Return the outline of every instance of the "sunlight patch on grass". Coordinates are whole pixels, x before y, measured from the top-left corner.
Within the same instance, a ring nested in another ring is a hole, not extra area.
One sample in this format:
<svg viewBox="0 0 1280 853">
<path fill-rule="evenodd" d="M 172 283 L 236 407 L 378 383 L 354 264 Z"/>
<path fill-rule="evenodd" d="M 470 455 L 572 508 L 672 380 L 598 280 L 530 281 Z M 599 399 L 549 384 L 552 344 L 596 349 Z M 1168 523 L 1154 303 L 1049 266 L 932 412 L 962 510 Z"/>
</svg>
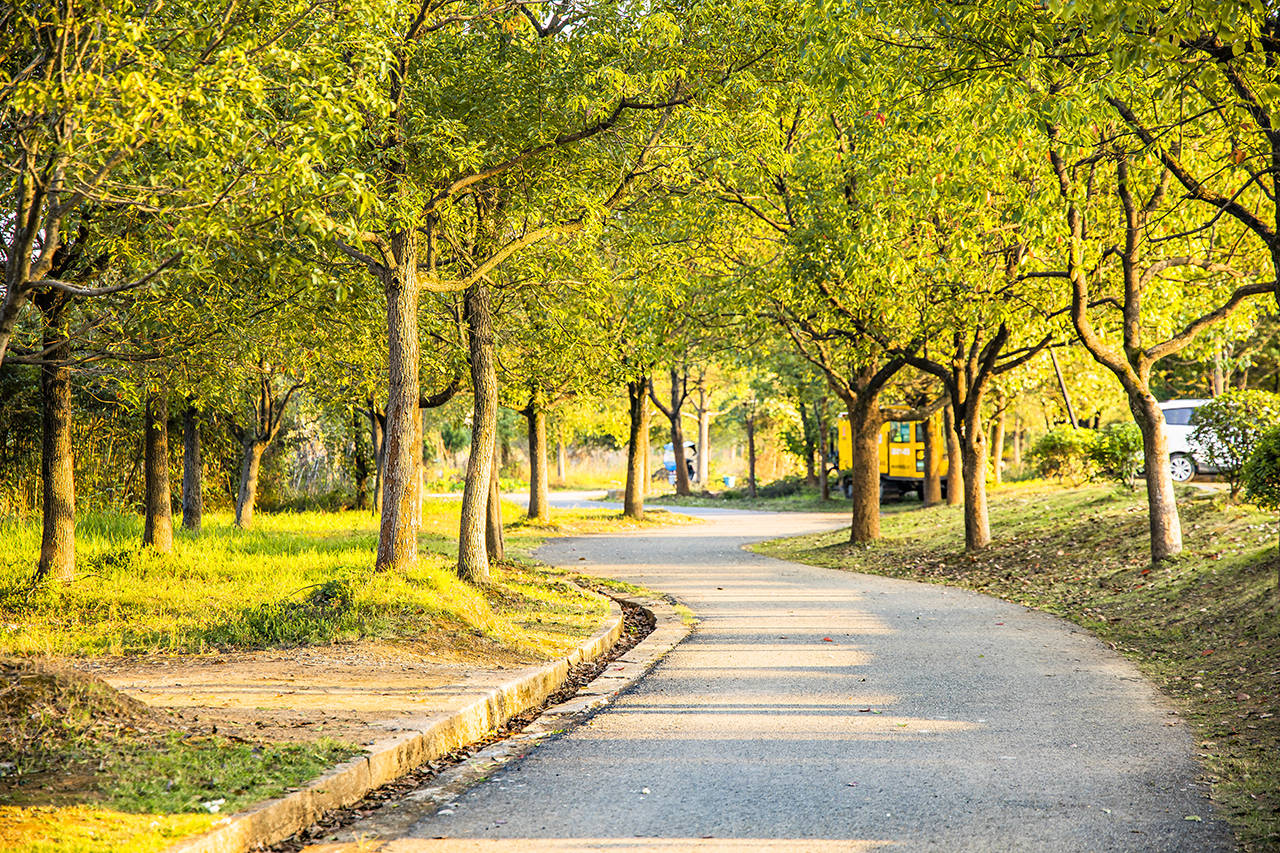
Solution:
<svg viewBox="0 0 1280 853">
<path fill-rule="evenodd" d="M 27 808 L 0 806 L 0 849 L 30 853 L 108 853 L 127 849 L 133 853 L 149 853 L 162 850 L 181 838 L 201 833 L 212 827 L 217 816 L 209 814 L 164 815 L 160 814 L 129 814 L 93 805 L 81 804 L 72 806 Z"/>
<path fill-rule="evenodd" d="M 418 567 L 403 573 L 373 572 L 378 518 L 366 512 L 259 514 L 250 530 L 236 529 L 230 513 L 209 514 L 200 534 L 176 531 L 174 552 L 162 556 L 141 548 L 141 518 L 118 514 L 91 514 L 77 522 L 78 578 L 70 584 L 29 584 L 39 545 L 39 523 L 0 521 L 0 654 L 84 656 L 159 653 L 199 653 L 371 639 L 414 639 L 433 632 L 480 636 L 535 659 L 557 655 L 587 636 L 607 611 L 607 602 L 560 579 L 553 571 L 528 565 L 495 565 L 490 588 L 464 583 L 454 573 L 459 503 L 454 500 L 425 501 Z M 665 511 L 640 524 L 604 509 L 556 510 L 551 525 L 526 524 L 517 508 L 507 504 L 508 546 L 514 557 L 526 557 L 548 537 L 693 521 Z"/>
</svg>

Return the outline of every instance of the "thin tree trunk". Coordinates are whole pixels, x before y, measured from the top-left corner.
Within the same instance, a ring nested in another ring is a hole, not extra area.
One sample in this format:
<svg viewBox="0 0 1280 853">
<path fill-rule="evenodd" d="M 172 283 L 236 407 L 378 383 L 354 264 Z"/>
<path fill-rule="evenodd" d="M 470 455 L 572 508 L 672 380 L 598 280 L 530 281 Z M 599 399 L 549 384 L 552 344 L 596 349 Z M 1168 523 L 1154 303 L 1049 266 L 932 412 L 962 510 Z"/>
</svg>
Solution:
<svg viewBox="0 0 1280 853">
<path fill-rule="evenodd" d="M 643 519 L 646 469 L 648 402 L 647 382 L 643 380 L 627 382 L 629 410 L 629 435 L 626 482 L 624 496 L 624 515 L 637 520 Z"/>
<path fill-rule="evenodd" d="M 370 504 L 369 485 L 369 462 L 363 438 L 364 434 L 362 419 L 362 415 L 358 408 L 353 407 L 352 416 L 353 465 L 354 469 L 355 509 L 360 510 L 368 509 Z"/>
<path fill-rule="evenodd" d="M 685 397 L 683 390 L 683 383 L 677 369 L 673 367 L 669 370 L 670 388 L 670 408 L 662 410 L 669 420 L 673 456 L 676 493 L 682 496 L 689 496 L 691 492 L 683 435 L 682 408 Z"/>
<path fill-rule="evenodd" d="M 486 547 L 486 527 L 488 496 L 491 486 L 490 480 L 495 459 L 498 394 L 498 386 L 494 356 L 495 339 L 492 324 L 490 295 L 487 284 L 481 282 L 469 287 L 464 298 L 469 335 L 470 369 L 474 391 L 473 416 L 470 454 L 465 479 L 461 513 L 457 572 L 460 578 L 471 583 L 487 583 L 489 579 L 489 565 Z"/>
<path fill-rule="evenodd" d="M 949 403 L 944 409 L 943 420 L 943 427 L 946 439 L 946 445 L 948 466 L 947 485 L 947 503 L 952 506 L 961 504 L 963 500 L 963 467 L 961 459 L 960 439 L 956 431 L 951 407 Z"/>
<path fill-rule="evenodd" d="M 1016 414 L 1012 444 L 1012 464 L 1015 471 L 1019 472 L 1020 475 L 1023 463 L 1023 455 L 1024 427 L 1022 417 Z"/>
<path fill-rule="evenodd" d="M 651 419 L 652 413 L 647 401 L 643 409 L 643 416 L 641 424 L 641 431 L 640 445 L 643 470 L 643 475 L 640 482 L 641 494 L 646 495 L 649 490 L 653 475 L 651 441 Z"/>
<path fill-rule="evenodd" d="M 992 434 L 991 453 L 993 482 L 999 485 L 1003 479 L 1005 434 L 1005 410 L 1001 409 L 996 414 L 992 428 Z"/>
<path fill-rule="evenodd" d="M 813 434 L 813 426 L 806 406 L 802 401 L 798 407 L 801 420 L 806 471 L 805 478 L 806 485 L 811 486 L 816 485 L 818 480 L 814 457 L 817 450 L 817 442 Z"/>
<path fill-rule="evenodd" d="M 530 465 L 530 493 L 527 517 L 542 522 L 549 522 L 547 449 L 546 444 L 546 416 L 538 395 L 534 395 L 525 411 L 528 438 Z"/>
<path fill-rule="evenodd" d="M 1130 408 L 1142 433 L 1152 559 L 1157 562 L 1176 556 L 1183 550 L 1182 531 L 1170 467 L 1164 416 L 1150 392 L 1143 394 L 1129 393 Z"/>
<path fill-rule="evenodd" d="M 374 476 L 375 480 L 371 510 L 375 513 L 380 513 L 383 501 L 383 494 L 385 450 L 385 441 L 382 418 L 370 399 L 367 414 L 370 424 L 370 436 L 373 452 L 375 469 Z"/>
<path fill-rule="evenodd" d="M 255 434 L 247 434 L 242 443 L 242 466 L 235 512 L 235 523 L 238 528 L 246 529 L 250 527 L 255 513 L 260 465 L 266 444 L 256 438 Z"/>
<path fill-rule="evenodd" d="M 505 544 L 501 508 L 500 471 L 499 460 L 495 457 L 491 467 L 486 516 L 486 546 L 489 559 L 499 561 L 505 559 Z"/>
<path fill-rule="evenodd" d="M 847 408 L 851 431 L 851 468 L 852 488 L 850 541 L 856 543 L 868 543 L 880 538 L 880 494 L 879 449 L 882 421 L 877 394 L 863 393 Z"/>
<path fill-rule="evenodd" d="M 143 545 L 149 546 L 159 553 L 170 553 L 173 544 L 172 513 L 169 473 L 168 414 L 167 397 L 162 393 L 154 393 L 148 396 L 145 409 L 145 421 L 144 480 L 145 502 Z"/>
<path fill-rule="evenodd" d="M 423 415 L 421 406 L 414 406 L 414 447 L 412 452 L 414 467 L 413 481 L 414 487 L 414 495 L 412 503 L 413 526 L 414 530 L 420 530 L 422 525 L 422 506 L 423 502 L 425 466 L 424 455 Z"/>
<path fill-rule="evenodd" d="M 700 398 L 698 410 L 698 433 L 697 460 L 696 464 L 697 478 L 703 490 L 708 489 L 710 447 L 709 430 L 711 415 L 706 403 L 705 391 L 699 390 Z"/>
<path fill-rule="evenodd" d="M 924 473 L 922 489 L 922 501 L 925 506 L 934 506 L 942 501 L 941 475 L 941 464 L 944 441 L 939 429 L 939 419 L 935 413 L 924 420 Z"/>
<path fill-rule="evenodd" d="M 383 490 L 378 548 L 375 565 L 377 570 L 407 571 L 416 566 L 418 529 L 415 525 L 415 504 L 419 499 L 419 457 L 421 444 L 417 439 L 416 419 L 420 402 L 418 312 L 420 291 L 417 273 L 417 235 L 413 230 L 392 236 L 392 250 L 399 261 L 397 269 L 383 281 L 387 304 L 389 355 L 389 378 L 382 472 Z"/>
<path fill-rule="evenodd" d="M 556 460 L 557 468 L 556 472 L 557 484 L 562 487 L 565 485 L 567 477 L 567 449 L 564 437 L 564 432 L 563 425 L 559 425 L 557 429 L 557 453 Z"/>
<path fill-rule="evenodd" d="M 183 492 L 182 496 L 183 528 L 190 531 L 199 531 L 202 525 L 203 505 L 203 473 L 202 450 L 198 410 L 192 405 L 188 405 L 183 411 Z"/>
<path fill-rule="evenodd" d="M 1062 395 L 1070 426 L 1075 428 L 1078 424 L 1072 401 L 1054 350 L 1050 347 L 1049 352 L 1051 361 L 1059 386 Z"/>
<path fill-rule="evenodd" d="M 37 579 L 50 578 L 60 581 L 72 581 L 75 575 L 75 511 L 74 462 L 71 433 L 72 403 L 69 360 L 71 347 L 65 332 L 62 301 L 56 299 L 50 308 L 40 306 L 46 317 L 42 341 L 45 354 L 41 367 L 42 444 L 41 451 L 42 513 L 43 518 L 41 551 L 36 574 Z"/>
<path fill-rule="evenodd" d="M 820 500 L 827 502 L 830 498 L 829 465 L 829 423 L 827 417 L 827 399 L 824 395 L 817 401 L 818 443 L 819 462 L 818 469 L 818 484 Z"/>
<path fill-rule="evenodd" d="M 744 419 L 746 430 L 748 454 L 748 493 L 751 498 L 757 498 L 757 479 L 756 474 L 757 466 L 755 436 L 755 430 L 756 426 L 754 413 Z"/>
</svg>

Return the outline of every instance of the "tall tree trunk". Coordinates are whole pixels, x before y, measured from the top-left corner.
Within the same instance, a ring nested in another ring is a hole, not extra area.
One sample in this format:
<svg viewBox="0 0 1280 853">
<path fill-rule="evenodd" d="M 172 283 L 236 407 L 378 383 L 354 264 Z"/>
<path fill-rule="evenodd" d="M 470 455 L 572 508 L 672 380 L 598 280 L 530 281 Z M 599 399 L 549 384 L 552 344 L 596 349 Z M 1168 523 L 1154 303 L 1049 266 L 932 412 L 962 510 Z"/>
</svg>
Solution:
<svg viewBox="0 0 1280 853">
<path fill-rule="evenodd" d="M 641 479 L 641 485 L 642 495 L 648 492 L 653 476 L 651 440 L 651 410 L 647 401 L 644 406 L 644 415 L 641 425 L 641 440 L 640 444 L 643 475 Z"/>
<path fill-rule="evenodd" d="M 255 512 L 260 466 L 266 443 L 258 439 L 254 433 L 247 431 L 242 444 L 242 462 L 238 493 L 235 510 L 235 526 L 245 529 L 250 528 Z"/>
<path fill-rule="evenodd" d="M 183 528 L 190 531 L 199 531 L 202 525 L 203 505 L 203 467 L 199 415 L 194 405 L 188 405 L 183 411 L 183 465 L 182 496 Z"/>
<path fill-rule="evenodd" d="M 747 438 L 748 460 L 748 496 L 755 499 L 758 495 L 756 446 L 755 439 L 756 422 L 754 413 L 744 418 Z"/>
<path fill-rule="evenodd" d="M 999 485 L 1003 479 L 1005 434 L 1005 410 L 1001 409 L 996 414 L 992 428 L 992 434 L 991 453 L 993 482 Z"/>
<path fill-rule="evenodd" d="M 353 407 L 352 416 L 353 465 L 354 469 L 355 509 L 360 510 L 368 509 L 370 505 L 369 484 L 369 462 L 364 441 L 363 417 L 358 408 Z"/>
<path fill-rule="evenodd" d="M 675 468 L 675 476 L 676 494 L 686 496 L 692 494 L 688 472 L 688 464 L 685 454 L 685 445 L 680 414 L 676 412 L 670 420 L 670 432 L 672 443 Z"/>
<path fill-rule="evenodd" d="M 962 457 L 964 488 L 964 508 L 966 543 L 966 550 L 971 551 L 981 550 L 989 545 L 991 540 L 986 488 L 987 451 L 985 433 L 980 427 L 967 434 L 962 441 Z"/>
<path fill-rule="evenodd" d="M 372 508 L 373 513 L 380 513 L 383 501 L 384 468 L 385 454 L 385 437 L 383 427 L 383 419 L 370 398 L 367 414 L 370 424 L 370 436 L 373 452 L 375 469 Z"/>
<path fill-rule="evenodd" d="M 557 484 L 562 487 L 565 485 L 567 477 L 567 449 L 564 437 L 564 429 L 562 424 L 557 429 L 557 453 L 556 460 L 557 468 L 556 472 Z"/>
<path fill-rule="evenodd" d="M 953 416 L 959 426 L 964 487 L 964 514 L 967 552 L 987 548 L 991 540 L 986 488 L 988 437 L 981 417 L 986 387 L 985 381 L 971 381 L 962 405 L 953 407 Z"/>
<path fill-rule="evenodd" d="M 817 401 L 818 443 L 819 464 L 818 469 L 818 484 L 820 500 L 825 501 L 830 500 L 829 463 L 829 424 L 827 416 L 827 399 L 824 395 Z"/>
<path fill-rule="evenodd" d="M 417 530 L 414 524 L 416 503 L 420 498 L 417 460 L 422 442 L 417 440 L 416 420 L 420 402 L 418 313 L 420 289 L 417 271 L 417 236 L 414 230 L 394 234 L 391 244 L 399 265 L 384 281 L 387 304 L 389 352 L 389 384 L 383 455 L 383 491 L 378 548 L 375 565 L 377 570 L 407 571 L 417 565 Z"/>
<path fill-rule="evenodd" d="M 424 451 L 423 416 L 421 406 L 415 406 L 414 411 L 414 447 L 412 452 L 414 469 L 413 477 L 414 493 L 412 504 L 413 530 L 417 531 L 421 529 L 422 523 L 422 505 L 423 501 L 425 468 Z"/>
<path fill-rule="evenodd" d="M 488 495 L 486 517 L 486 546 L 489 559 L 500 561 L 505 559 L 505 544 L 501 508 L 500 469 L 499 461 L 495 454 L 490 474 L 490 485 Z"/>
<path fill-rule="evenodd" d="M 710 447 L 709 432 L 711 413 L 707 406 L 705 391 L 700 389 L 699 406 L 697 410 L 698 418 L 697 458 L 696 467 L 698 481 L 704 490 L 708 488 Z"/>
<path fill-rule="evenodd" d="M 684 381 L 677 369 L 673 367 L 669 370 L 670 388 L 670 408 L 663 408 L 655 396 L 655 401 L 669 421 L 673 456 L 676 493 L 682 496 L 691 495 L 687 460 L 685 454 L 685 444 L 683 435 L 682 408 L 685 398 Z"/>
<path fill-rule="evenodd" d="M 534 393 L 524 412 L 526 416 L 530 463 L 530 492 L 527 516 L 542 522 L 549 522 L 547 449 L 546 444 L 546 415 L 542 405 L 540 395 Z"/>
<path fill-rule="evenodd" d="M 1152 559 L 1157 562 L 1176 556 L 1183 548 L 1181 525 L 1170 467 L 1164 417 L 1150 392 L 1143 394 L 1134 389 L 1128 394 L 1130 407 L 1142 434 Z"/>
<path fill-rule="evenodd" d="M 47 577 L 62 581 L 72 581 L 75 575 L 75 510 L 74 465 L 71 437 L 72 402 L 69 360 L 71 348 L 65 329 L 64 300 L 54 297 L 47 308 L 42 299 L 38 304 L 45 317 L 42 343 L 45 355 L 41 367 L 42 446 L 41 451 L 42 513 L 43 518 L 41 550 L 36 575 L 39 580 Z"/>
<path fill-rule="evenodd" d="M 817 484 L 817 474 L 814 457 L 817 450 L 817 445 L 811 420 L 806 406 L 802 401 L 798 407 L 802 425 L 802 431 L 806 471 L 805 478 L 806 485 L 813 486 Z"/>
<path fill-rule="evenodd" d="M 946 439 L 946 445 L 948 466 L 947 485 L 947 504 L 953 506 L 963 503 L 963 470 L 960 440 L 955 427 L 951 406 L 948 404 L 944 409 L 944 420 L 943 427 Z"/>
<path fill-rule="evenodd" d="M 624 496 L 624 515 L 637 520 L 643 519 L 647 452 L 648 391 L 646 379 L 627 382 L 629 410 L 629 435 L 626 482 Z"/>
<path fill-rule="evenodd" d="M 498 395 L 498 386 L 494 356 L 495 343 L 492 322 L 490 295 L 487 284 L 480 282 L 467 289 L 465 296 L 465 310 L 469 333 L 469 361 L 474 393 L 471 446 L 465 479 L 461 514 L 457 571 L 460 578 L 471 583 L 487 583 L 489 579 L 488 554 L 486 548 L 486 520 L 490 479 L 495 459 Z"/>
<path fill-rule="evenodd" d="M 851 468 L 852 488 L 850 541 L 856 543 L 868 543 L 880 538 L 880 477 L 879 450 L 882 421 L 877 393 L 862 393 L 848 407 L 851 437 Z"/>
<path fill-rule="evenodd" d="M 1214 347 L 1211 377 L 1211 393 L 1214 398 L 1222 395 L 1226 391 L 1227 379 L 1224 369 L 1224 355 L 1222 346 L 1219 345 Z"/>
<path fill-rule="evenodd" d="M 164 393 L 153 393 L 148 396 L 145 408 L 144 493 L 144 522 L 143 545 L 149 546 L 159 553 L 170 553 L 173 544 L 172 511 L 169 476 L 168 403 Z"/>
<path fill-rule="evenodd" d="M 924 460 L 925 464 L 922 491 L 922 499 L 924 506 L 934 506 L 942 501 L 941 476 L 941 468 L 943 441 L 939 428 L 939 419 L 936 413 L 924 419 Z"/>
<path fill-rule="evenodd" d="M 1015 415 L 1014 430 L 1012 444 L 1012 463 L 1013 467 L 1020 475 L 1023 463 L 1023 445 L 1025 432 L 1023 422 L 1021 415 Z"/>
</svg>

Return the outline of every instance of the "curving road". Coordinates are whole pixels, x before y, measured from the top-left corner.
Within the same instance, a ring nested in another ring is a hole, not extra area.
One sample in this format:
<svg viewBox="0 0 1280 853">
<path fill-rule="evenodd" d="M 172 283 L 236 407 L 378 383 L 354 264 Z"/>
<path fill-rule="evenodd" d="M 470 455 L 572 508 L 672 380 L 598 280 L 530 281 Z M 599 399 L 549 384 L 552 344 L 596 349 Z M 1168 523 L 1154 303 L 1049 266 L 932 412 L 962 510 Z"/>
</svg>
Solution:
<svg viewBox="0 0 1280 853">
<path fill-rule="evenodd" d="M 745 552 L 747 541 L 835 527 L 840 517 L 815 514 L 691 511 L 707 517 L 702 525 L 551 542 L 540 554 L 546 561 L 667 591 L 691 606 L 702 619 L 697 631 L 630 692 L 587 724 L 547 742 L 382 849 L 391 850 L 903 850 L 1212 851 L 1232 846 L 1198 782 L 1189 733 L 1171 708 L 1131 665 L 1067 622 L 969 592 L 798 565 Z"/>
</svg>

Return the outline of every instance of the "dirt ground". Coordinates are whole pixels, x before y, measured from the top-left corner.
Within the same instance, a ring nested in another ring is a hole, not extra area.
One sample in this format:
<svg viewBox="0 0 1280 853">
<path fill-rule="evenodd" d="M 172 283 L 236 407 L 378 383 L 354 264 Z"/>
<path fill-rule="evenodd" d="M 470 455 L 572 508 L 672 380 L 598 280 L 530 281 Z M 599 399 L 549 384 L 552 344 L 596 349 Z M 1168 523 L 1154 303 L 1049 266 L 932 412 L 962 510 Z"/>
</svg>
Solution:
<svg viewBox="0 0 1280 853">
<path fill-rule="evenodd" d="M 99 659 L 70 662 L 77 670 L 99 677 L 123 693 L 154 708 L 175 712 L 183 727 L 198 728 L 235 739 L 256 742 L 305 741 L 326 737 L 365 746 L 402 727 L 400 722 L 427 715 L 454 696 L 507 680 L 534 662 L 507 653 L 497 657 L 494 649 L 485 649 L 486 667 L 476 665 L 474 652 L 418 643 L 361 642 L 304 648 L 214 655 Z"/>
</svg>

